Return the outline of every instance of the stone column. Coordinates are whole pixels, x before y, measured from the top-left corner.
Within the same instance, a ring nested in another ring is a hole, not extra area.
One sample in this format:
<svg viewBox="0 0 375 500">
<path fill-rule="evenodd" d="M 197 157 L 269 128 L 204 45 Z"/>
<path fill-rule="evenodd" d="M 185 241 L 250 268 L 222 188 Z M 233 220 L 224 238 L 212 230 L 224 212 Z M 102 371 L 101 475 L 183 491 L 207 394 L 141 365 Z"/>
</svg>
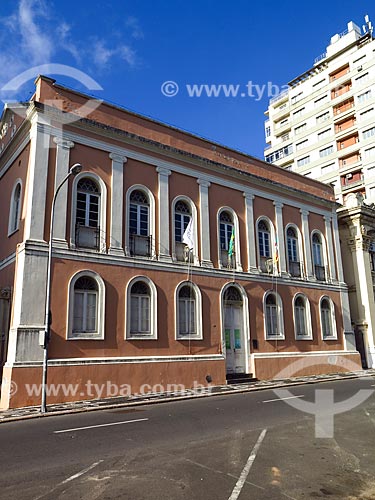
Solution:
<svg viewBox="0 0 375 500">
<path fill-rule="evenodd" d="M 356 322 L 359 329 L 363 332 L 365 343 L 367 362 L 369 368 L 375 368 L 375 341 L 374 337 L 375 313 L 375 305 L 373 285 L 369 253 L 369 247 L 372 239 L 362 232 L 359 224 L 351 227 L 352 237 L 347 241 L 352 254 L 355 281 L 358 318 Z"/>
<path fill-rule="evenodd" d="M 172 171 L 158 166 L 156 170 L 159 175 L 159 189 L 158 196 L 159 216 L 158 225 L 159 229 L 158 233 L 159 241 L 159 260 L 164 261 L 171 262 L 172 260 L 170 253 L 170 211 L 169 188 L 169 177 Z"/>
<path fill-rule="evenodd" d="M 309 212 L 306 210 L 300 209 L 302 224 L 302 231 L 304 247 L 304 256 L 305 264 L 304 268 L 307 279 L 314 279 L 314 274 L 312 266 L 312 259 L 310 239 L 310 234 L 308 218 Z"/>
<path fill-rule="evenodd" d="M 253 203 L 254 195 L 248 192 L 244 192 L 243 195 L 245 200 L 246 220 L 247 247 L 248 272 L 259 273 L 259 270 L 257 266 L 256 255 L 256 241 L 254 224 Z"/>
<path fill-rule="evenodd" d="M 25 192 L 26 196 L 25 201 L 25 213 L 24 240 L 44 241 L 47 191 L 48 166 L 50 146 L 50 121 L 44 116 L 40 116 L 36 113 L 31 120 L 30 141 L 30 151 L 28 173 L 28 183 Z"/>
<path fill-rule="evenodd" d="M 335 257 L 335 253 L 333 244 L 332 231 L 331 220 L 331 216 L 324 216 L 325 226 L 325 231 L 327 248 L 328 264 L 328 271 L 329 281 L 337 282 L 336 275 Z"/>
<path fill-rule="evenodd" d="M 200 259 L 202 267 L 208 267 L 212 268 L 213 266 L 210 255 L 210 226 L 208 190 L 211 184 L 209 181 L 198 179 L 197 182 L 199 184 L 200 206 Z"/>
<path fill-rule="evenodd" d="M 110 153 L 109 156 L 112 161 L 111 192 L 111 214 L 110 237 L 110 244 L 109 253 L 113 255 L 124 256 L 123 238 L 124 202 L 123 182 L 124 174 L 124 165 L 127 161 L 127 158 L 118 154 Z"/>
<path fill-rule="evenodd" d="M 68 183 L 65 183 L 60 190 L 56 199 L 53 238 L 53 247 L 68 248 L 68 244 L 66 238 L 67 202 L 68 204 Z M 56 158 L 55 181 L 55 190 L 68 173 L 71 165 L 69 163 L 70 149 L 74 147 L 74 143 L 63 139 L 59 137 L 55 137 L 53 140 L 56 145 Z"/>
<path fill-rule="evenodd" d="M 278 244 L 279 262 L 279 266 L 280 272 L 282 276 L 287 274 L 286 264 L 285 245 L 283 218 L 282 212 L 283 203 L 274 201 L 276 202 L 273 203 L 275 207 L 276 232 Z"/>
</svg>

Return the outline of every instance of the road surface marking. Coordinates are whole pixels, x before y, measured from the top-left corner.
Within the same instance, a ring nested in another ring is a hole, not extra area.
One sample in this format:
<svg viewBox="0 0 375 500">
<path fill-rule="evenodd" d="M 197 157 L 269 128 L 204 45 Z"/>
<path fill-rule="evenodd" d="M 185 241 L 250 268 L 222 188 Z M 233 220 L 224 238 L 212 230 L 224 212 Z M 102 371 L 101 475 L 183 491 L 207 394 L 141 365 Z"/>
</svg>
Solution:
<svg viewBox="0 0 375 500">
<path fill-rule="evenodd" d="M 136 422 L 148 421 L 150 419 L 146 418 L 142 418 L 144 419 L 137 419 L 125 421 L 111 423 L 94 425 L 92 426 L 88 426 L 76 428 L 67 429 L 54 431 L 54 433 L 64 433 L 68 432 L 84 430 L 96 428 L 112 426 L 126 424 Z"/>
<path fill-rule="evenodd" d="M 261 433 L 251 453 L 243 470 L 242 471 L 240 476 L 233 490 L 229 500 L 237 500 L 246 481 L 248 475 L 256 457 L 258 451 L 262 442 L 263 441 L 267 431 L 265 428 Z"/>
<path fill-rule="evenodd" d="M 103 462 L 103 460 L 99 460 L 99 461 L 94 463 L 88 467 L 77 473 L 71 476 L 60 483 L 60 485 L 66 484 L 67 483 L 81 476 L 91 470 L 98 465 Z"/>
<path fill-rule="evenodd" d="M 279 398 L 268 400 L 263 401 L 261 402 L 266 403 L 278 401 L 282 401 L 292 399 L 298 398 L 302 398 L 305 396 L 303 395 L 298 395 L 296 396 L 292 396 L 283 398 Z"/>
</svg>

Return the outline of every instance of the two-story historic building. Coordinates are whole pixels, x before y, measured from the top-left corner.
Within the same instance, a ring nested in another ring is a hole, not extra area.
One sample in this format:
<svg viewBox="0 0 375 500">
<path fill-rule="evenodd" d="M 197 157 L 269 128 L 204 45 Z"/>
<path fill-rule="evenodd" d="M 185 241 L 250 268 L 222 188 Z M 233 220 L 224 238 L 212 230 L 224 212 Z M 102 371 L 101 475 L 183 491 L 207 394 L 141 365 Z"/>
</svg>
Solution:
<svg viewBox="0 0 375 500">
<path fill-rule="evenodd" d="M 100 387 L 130 385 L 133 393 L 139 392 L 144 384 L 161 388 L 173 384 L 223 384 L 228 375 L 251 375 L 261 379 L 298 374 L 335 372 L 361 366 L 359 355 L 355 350 L 349 313 L 348 290 L 344 283 L 334 194 L 331 187 L 104 102 L 95 101 L 90 111 L 84 104 L 91 98 L 59 85 L 48 77 L 37 77 L 35 94 L 26 105 L 6 106 L 1 120 L 0 193 L 0 324 L 3 334 L 0 353 L 3 381 L 1 400 L 2 408 L 40 404 L 40 393 L 30 385 L 41 383 L 43 352 L 40 339 L 44 326 L 48 248 L 52 199 L 56 188 L 76 162 L 84 168 L 64 184 L 56 198 L 53 236 L 51 306 L 52 317 L 48 367 L 48 385 L 55 384 L 55 393 L 48 396 L 48 402 L 96 398 L 99 393 L 86 390 L 89 384 Z M 58 384 L 76 384 L 75 391 L 59 390 Z"/>
</svg>

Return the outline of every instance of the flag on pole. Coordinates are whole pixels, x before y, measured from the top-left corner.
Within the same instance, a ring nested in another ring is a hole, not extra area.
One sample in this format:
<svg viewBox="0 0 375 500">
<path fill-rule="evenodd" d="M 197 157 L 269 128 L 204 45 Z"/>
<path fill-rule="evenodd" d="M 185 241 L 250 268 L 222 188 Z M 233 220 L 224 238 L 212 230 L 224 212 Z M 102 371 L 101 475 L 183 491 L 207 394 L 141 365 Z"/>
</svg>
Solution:
<svg viewBox="0 0 375 500">
<path fill-rule="evenodd" d="M 278 243 L 277 236 L 275 236 L 275 241 L 274 258 L 274 272 L 278 272 L 279 253 L 278 247 Z"/>
<path fill-rule="evenodd" d="M 234 252 L 235 239 L 234 230 L 234 225 L 232 228 L 232 232 L 231 237 L 229 242 L 228 257 L 232 257 Z"/>
<path fill-rule="evenodd" d="M 187 227 L 183 234 L 182 238 L 182 242 L 186 244 L 188 246 L 189 250 L 193 250 L 194 248 L 193 226 L 193 220 L 191 217 Z"/>
</svg>

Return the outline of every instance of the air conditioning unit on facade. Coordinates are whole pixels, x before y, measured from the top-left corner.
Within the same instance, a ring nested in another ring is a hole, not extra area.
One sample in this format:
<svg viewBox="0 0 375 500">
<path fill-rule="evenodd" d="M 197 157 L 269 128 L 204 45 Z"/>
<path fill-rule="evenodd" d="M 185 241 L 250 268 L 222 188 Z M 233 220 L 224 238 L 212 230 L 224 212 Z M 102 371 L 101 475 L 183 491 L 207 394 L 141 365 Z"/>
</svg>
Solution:
<svg viewBox="0 0 375 500">
<path fill-rule="evenodd" d="M 346 174 L 346 179 L 350 179 L 353 178 L 353 174 L 349 173 L 350 174 Z"/>
</svg>

